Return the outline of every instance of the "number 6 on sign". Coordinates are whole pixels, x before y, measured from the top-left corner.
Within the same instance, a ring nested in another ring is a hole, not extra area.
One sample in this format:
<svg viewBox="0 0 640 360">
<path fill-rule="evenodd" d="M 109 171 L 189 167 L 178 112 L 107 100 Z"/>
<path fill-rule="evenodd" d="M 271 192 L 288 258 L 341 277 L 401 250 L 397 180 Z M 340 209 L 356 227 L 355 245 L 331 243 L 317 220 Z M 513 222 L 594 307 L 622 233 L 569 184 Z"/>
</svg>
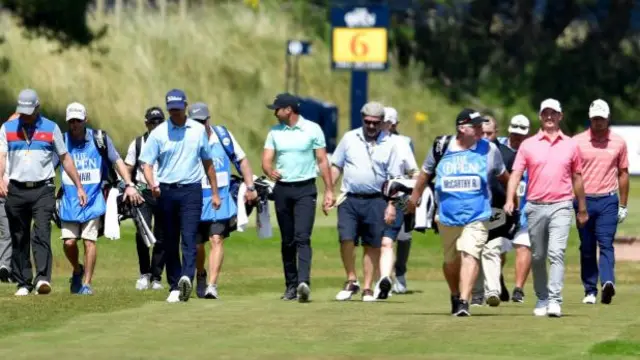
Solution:
<svg viewBox="0 0 640 360">
<path fill-rule="evenodd" d="M 333 44 L 332 60 L 337 63 L 386 63 L 388 55 L 388 40 L 386 28 L 353 28 L 337 27 L 333 29 L 333 34 L 332 38 Z"/>
<path fill-rule="evenodd" d="M 359 32 L 354 35 L 353 36 L 351 40 L 351 51 L 353 55 L 357 57 L 366 56 L 368 52 L 368 47 L 366 41 L 363 41 L 362 37 L 367 35 L 360 32 Z"/>
</svg>

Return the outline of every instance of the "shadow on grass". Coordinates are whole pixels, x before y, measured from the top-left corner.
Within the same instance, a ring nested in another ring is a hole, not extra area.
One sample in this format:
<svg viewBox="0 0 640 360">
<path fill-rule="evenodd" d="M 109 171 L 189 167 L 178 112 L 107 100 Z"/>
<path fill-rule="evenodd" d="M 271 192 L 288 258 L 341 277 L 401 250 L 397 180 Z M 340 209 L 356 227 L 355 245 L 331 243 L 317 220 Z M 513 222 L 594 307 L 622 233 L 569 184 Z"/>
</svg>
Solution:
<svg viewBox="0 0 640 360">
<path fill-rule="evenodd" d="M 589 353 L 595 355 L 606 355 L 629 356 L 635 356 L 636 358 L 640 357 L 640 342 L 629 341 L 623 340 L 609 340 L 594 345 L 590 348 Z"/>
</svg>

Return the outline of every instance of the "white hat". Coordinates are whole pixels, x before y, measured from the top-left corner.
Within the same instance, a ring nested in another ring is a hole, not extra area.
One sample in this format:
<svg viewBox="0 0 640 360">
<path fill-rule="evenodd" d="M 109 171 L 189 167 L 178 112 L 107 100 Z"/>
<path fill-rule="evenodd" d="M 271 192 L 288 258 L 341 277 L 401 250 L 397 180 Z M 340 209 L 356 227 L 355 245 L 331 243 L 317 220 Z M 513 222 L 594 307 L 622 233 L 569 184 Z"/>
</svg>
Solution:
<svg viewBox="0 0 640 360">
<path fill-rule="evenodd" d="M 396 109 L 392 107 L 385 107 L 384 110 L 384 122 L 389 122 L 392 124 L 397 124 L 398 122 L 398 114 Z"/>
<path fill-rule="evenodd" d="M 605 101 L 601 99 L 597 99 L 591 103 L 589 110 L 589 118 L 600 117 L 605 118 L 609 118 L 610 113 L 610 109 L 609 106 L 606 101 Z"/>
<path fill-rule="evenodd" d="M 522 114 L 518 114 L 511 118 L 509 127 L 507 132 L 511 133 L 523 135 L 527 135 L 529 133 L 530 125 L 530 121 L 526 116 Z"/>
<path fill-rule="evenodd" d="M 544 109 L 548 108 L 561 113 L 562 109 L 559 101 L 555 99 L 551 98 L 548 98 L 541 103 L 539 113 L 542 113 Z"/>
<path fill-rule="evenodd" d="M 68 121 L 72 119 L 77 119 L 85 121 L 86 119 L 86 110 L 85 106 L 79 103 L 75 102 L 70 104 L 69 104 L 66 109 L 66 121 Z"/>
</svg>

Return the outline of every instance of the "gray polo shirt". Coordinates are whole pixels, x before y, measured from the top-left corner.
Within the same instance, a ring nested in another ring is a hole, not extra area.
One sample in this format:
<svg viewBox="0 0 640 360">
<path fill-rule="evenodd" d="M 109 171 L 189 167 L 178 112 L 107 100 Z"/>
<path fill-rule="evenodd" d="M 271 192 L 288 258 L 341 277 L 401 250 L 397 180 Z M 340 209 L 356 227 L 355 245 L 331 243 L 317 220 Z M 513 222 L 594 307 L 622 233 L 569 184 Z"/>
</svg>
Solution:
<svg viewBox="0 0 640 360">
<path fill-rule="evenodd" d="M 7 152 L 7 172 L 10 180 L 22 182 L 35 182 L 55 178 L 55 170 L 53 160 L 55 154 L 60 156 L 66 154 L 67 150 L 60 129 L 56 123 L 40 115 L 32 127 L 22 126 L 20 118 L 7 121 L 0 128 L 0 152 Z"/>
</svg>

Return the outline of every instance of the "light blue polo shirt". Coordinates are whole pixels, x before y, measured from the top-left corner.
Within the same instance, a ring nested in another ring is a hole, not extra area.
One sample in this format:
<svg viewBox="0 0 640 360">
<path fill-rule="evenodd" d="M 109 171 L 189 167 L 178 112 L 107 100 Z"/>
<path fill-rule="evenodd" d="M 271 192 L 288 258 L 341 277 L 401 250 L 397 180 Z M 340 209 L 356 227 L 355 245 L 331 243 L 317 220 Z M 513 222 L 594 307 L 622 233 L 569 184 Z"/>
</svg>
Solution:
<svg viewBox="0 0 640 360">
<path fill-rule="evenodd" d="M 325 137 L 319 125 L 300 116 L 299 115 L 298 121 L 295 125 L 291 127 L 282 123 L 273 126 L 267 136 L 264 147 L 266 149 L 274 149 L 276 158 L 276 170 L 282 175 L 281 182 L 295 182 L 309 180 L 317 177 L 318 173 L 318 168 L 315 155 L 315 150 L 326 147 Z"/>
<path fill-rule="evenodd" d="M 337 146 L 331 157 L 332 164 L 342 169 L 343 177 L 341 191 L 358 194 L 367 194 L 380 193 L 383 182 L 390 178 L 401 177 L 403 173 L 403 154 L 398 150 L 396 141 L 387 133 L 381 132 L 374 143 L 368 143 L 365 139 L 362 127 L 350 131 L 345 134 Z"/>
<path fill-rule="evenodd" d="M 153 165 L 157 160 L 158 167 L 157 182 L 169 184 L 195 184 L 201 182 L 203 175 L 202 160 L 211 160 L 206 130 L 203 125 L 188 118 L 184 126 L 178 127 L 169 119 L 156 127 L 150 134 L 143 147 L 140 162 Z"/>
</svg>

